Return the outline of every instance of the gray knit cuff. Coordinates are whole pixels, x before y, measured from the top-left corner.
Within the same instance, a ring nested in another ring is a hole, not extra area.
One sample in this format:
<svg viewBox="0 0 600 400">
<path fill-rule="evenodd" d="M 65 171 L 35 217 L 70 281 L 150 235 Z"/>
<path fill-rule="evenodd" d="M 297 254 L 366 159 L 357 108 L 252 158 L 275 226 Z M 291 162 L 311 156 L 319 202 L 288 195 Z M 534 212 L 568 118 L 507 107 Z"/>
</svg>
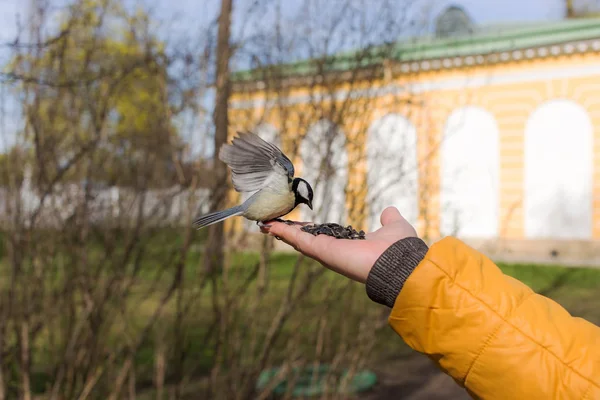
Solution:
<svg viewBox="0 0 600 400">
<path fill-rule="evenodd" d="M 372 268 L 368 276 L 366 283 L 366 290 L 370 299 L 376 302 L 392 308 L 406 280 L 424 257 L 428 250 L 426 243 L 417 237 L 408 237 L 397 242 L 392 245 L 381 255 Z"/>
</svg>

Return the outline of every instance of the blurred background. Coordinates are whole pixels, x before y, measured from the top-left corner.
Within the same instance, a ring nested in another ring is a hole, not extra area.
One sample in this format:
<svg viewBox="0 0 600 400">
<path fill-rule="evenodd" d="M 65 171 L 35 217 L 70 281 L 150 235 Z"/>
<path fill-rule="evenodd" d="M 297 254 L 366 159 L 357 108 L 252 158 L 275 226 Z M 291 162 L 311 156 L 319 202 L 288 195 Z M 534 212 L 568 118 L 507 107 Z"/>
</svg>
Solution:
<svg viewBox="0 0 600 400">
<path fill-rule="evenodd" d="M 456 235 L 497 261 L 502 270 L 562 304 L 572 313 L 599 324 L 600 259 L 600 121 L 600 2 L 595 0 L 464 1 L 420 0 L 216 0 L 171 2 L 164 0 L 0 0 L 0 382 L 0 399 L 270 399 L 275 398 L 468 399 L 463 390 L 410 348 L 387 326 L 388 309 L 368 300 L 364 287 L 340 277 L 259 233 L 256 224 L 238 218 L 197 232 L 190 224 L 199 214 L 227 207 L 247 197 L 233 191 L 226 166 L 216 158 L 216 150 L 239 130 L 251 130 L 281 147 L 315 189 L 314 212 L 301 205 L 288 218 L 346 224 L 365 230 L 377 229 L 382 209 L 394 204 L 429 244 L 446 235 Z"/>
</svg>

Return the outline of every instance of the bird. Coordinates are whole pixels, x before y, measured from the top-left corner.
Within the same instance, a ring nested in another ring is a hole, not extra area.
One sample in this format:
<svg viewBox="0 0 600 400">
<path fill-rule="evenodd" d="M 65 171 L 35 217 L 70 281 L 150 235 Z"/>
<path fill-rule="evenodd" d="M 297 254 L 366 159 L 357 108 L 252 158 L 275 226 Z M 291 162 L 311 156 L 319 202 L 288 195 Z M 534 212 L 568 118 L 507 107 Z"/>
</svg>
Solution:
<svg viewBox="0 0 600 400">
<path fill-rule="evenodd" d="M 233 187 L 238 192 L 256 192 L 239 205 L 220 211 L 209 213 L 196 218 L 192 225 L 199 229 L 218 223 L 235 216 L 241 216 L 252 221 L 256 221 L 258 226 L 266 226 L 267 221 L 278 220 L 301 204 L 305 204 L 312 210 L 313 190 L 310 184 L 305 180 L 299 177 L 294 177 L 295 173 L 294 165 L 286 155 L 275 145 L 266 141 L 252 132 L 237 132 L 237 137 L 233 138 L 231 144 L 224 143 L 219 150 L 219 159 L 227 165 L 231 171 Z"/>
</svg>

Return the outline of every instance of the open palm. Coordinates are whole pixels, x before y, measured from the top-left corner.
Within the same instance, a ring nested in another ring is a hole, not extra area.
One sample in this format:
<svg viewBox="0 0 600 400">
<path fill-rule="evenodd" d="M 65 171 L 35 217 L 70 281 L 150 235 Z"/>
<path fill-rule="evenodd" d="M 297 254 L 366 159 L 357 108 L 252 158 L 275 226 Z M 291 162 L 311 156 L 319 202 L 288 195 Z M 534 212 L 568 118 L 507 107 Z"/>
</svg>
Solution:
<svg viewBox="0 0 600 400">
<path fill-rule="evenodd" d="M 300 229 L 303 224 L 291 225 L 274 221 L 267 223 L 271 226 L 265 227 L 261 231 L 279 237 L 283 241 L 293 247 L 298 251 L 318 261 L 326 267 L 349 278 L 362 283 L 366 282 L 369 273 L 373 265 L 385 250 L 394 243 L 404 238 L 418 236 L 415 230 L 401 215 L 396 207 L 388 207 L 382 213 L 380 218 L 382 227 L 374 232 L 367 233 L 365 240 L 338 239 L 324 235 L 315 236 L 305 232 Z"/>
</svg>

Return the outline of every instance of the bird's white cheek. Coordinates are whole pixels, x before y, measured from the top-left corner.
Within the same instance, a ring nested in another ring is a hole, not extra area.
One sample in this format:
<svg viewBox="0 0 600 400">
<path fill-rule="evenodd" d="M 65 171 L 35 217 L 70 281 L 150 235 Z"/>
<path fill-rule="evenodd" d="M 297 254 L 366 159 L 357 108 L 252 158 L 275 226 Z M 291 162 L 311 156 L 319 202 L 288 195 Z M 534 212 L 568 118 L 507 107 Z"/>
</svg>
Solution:
<svg viewBox="0 0 600 400">
<path fill-rule="evenodd" d="M 307 186 L 303 183 L 301 183 L 298 187 L 298 192 L 301 197 L 305 199 L 308 199 L 309 197 L 309 192 Z"/>
</svg>

